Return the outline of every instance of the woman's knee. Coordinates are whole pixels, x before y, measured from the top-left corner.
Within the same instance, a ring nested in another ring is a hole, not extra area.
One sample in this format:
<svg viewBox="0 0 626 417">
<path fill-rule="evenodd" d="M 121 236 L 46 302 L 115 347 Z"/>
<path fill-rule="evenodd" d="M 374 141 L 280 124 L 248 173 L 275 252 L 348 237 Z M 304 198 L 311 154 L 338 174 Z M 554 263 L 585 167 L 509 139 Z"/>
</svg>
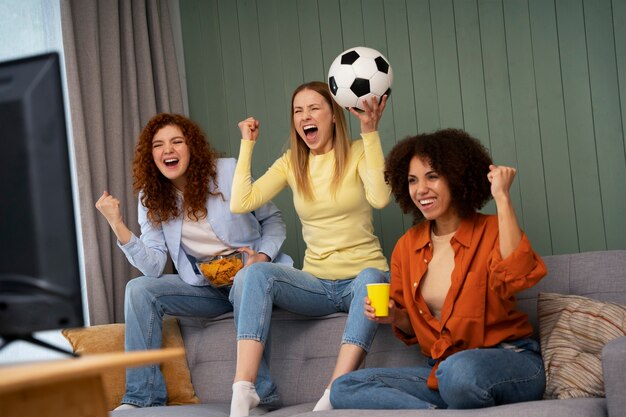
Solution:
<svg viewBox="0 0 626 417">
<path fill-rule="evenodd" d="M 343 408 L 354 408 L 349 404 L 348 404 L 353 396 L 352 388 L 353 384 L 353 373 L 349 373 L 341 376 L 337 378 L 332 382 L 330 394 L 330 401 L 334 408 L 342 409 Z"/>
<path fill-rule="evenodd" d="M 242 269 L 235 275 L 229 297 L 231 303 L 235 303 L 240 300 L 242 294 L 246 288 L 251 286 L 256 287 L 260 287 L 267 286 L 271 281 L 271 279 L 274 275 L 275 264 L 266 262 L 260 262 L 249 265 Z"/>
<path fill-rule="evenodd" d="M 150 285 L 155 278 L 149 278 L 145 276 L 141 276 L 133 279 L 127 282 L 125 290 L 125 298 L 128 300 L 133 300 L 144 297 L 152 292 L 150 289 Z"/>
<path fill-rule="evenodd" d="M 367 284 L 388 283 L 389 281 L 389 276 L 388 272 L 383 271 L 373 268 L 367 268 L 362 270 L 352 282 L 350 291 L 352 298 L 352 302 L 362 303 L 363 298 L 367 295 Z"/>
<path fill-rule="evenodd" d="M 124 303 L 124 308 L 126 320 L 131 320 L 131 316 L 141 315 L 145 311 L 154 311 L 159 294 L 155 287 L 161 284 L 158 280 L 159 279 L 142 276 L 137 278 L 131 279 L 126 285 Z"/>
<path fill-rule="evenodd" d="M 534 361 L 530 360 L 520 367 L 520 361 L 513 365 L 501 355 L 494 357 L 492 353 L 497 350 L 472 349 L 457 353 L 442 361 L 437 371 L 437 375 L 441 397 L 447 403 L 449 408 L 463 409 L 470 408 L 478 408 L 524 401 L 537 400 L 542 397 L 544 388 L 544 371 L 539 360 L 539 366 L 534 366 Z"/>
<path fill-rule="evenodd" d="M 275 264 L 266 262 L 259 262 L 247 266 L 239 271 L 235 276 L 233 284 L 242 287 L 248 285 L 255 285 L 261 282 L 268 281 L 271 277 L 275 275 Z"/>
<path fill-rule="evenodd" d="M 374 268 L 366 268 L 359 273 L 356 278 L 356 282 L 366 285 L 372 283 L 384 283 L 389 282 L 389 276 L 388 272 L 382 271 L 378 269 Z"/>
<path fill-rule="evenodd" d="M 449 408 L 456 409 L 482 408 L 488 406 L 495 405 L 488 391 L 483 388 L 480 384 L 480 376 L 484 371 L 472 361 L 462 357 L 462 355 L 455 354 L 441 362 L 436 372 L 440 395 Z"/>
<path fill-rule="evenodd" d="M 242 290 L 241 289 L 243 286 L 243 282 L 246 278 L 246 274 L 248 270 L 247 266 L 246 268 L 240 269 L 236 274 L 233 279 L 232 286 L 229 292 L 229 300 L 232 305 L 240 300 Z"/>
</svg>

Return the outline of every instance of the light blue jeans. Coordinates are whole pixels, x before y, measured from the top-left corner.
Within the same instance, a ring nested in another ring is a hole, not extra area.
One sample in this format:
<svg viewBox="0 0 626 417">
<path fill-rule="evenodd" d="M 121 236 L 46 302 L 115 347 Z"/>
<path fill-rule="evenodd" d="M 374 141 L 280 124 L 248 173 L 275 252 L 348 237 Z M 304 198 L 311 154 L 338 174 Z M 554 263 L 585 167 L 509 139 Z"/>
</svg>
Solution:
<svg viewBox="0 0 626 417">
<path fill-rule="evenodd" d="M 358 370 L 342 376 L 334 381 L 331 388 L 331 402 L 334 408 L 343 409 L 432 409 L 439 408 L 460 409 L 481 408 L 518 402 L 538 400 L 542 398 L 545 387 L 545 374 L 538 342 L 531 339 L 523 339 L 508 343 L 511 346 L 465 350 L 452 355 L 440 363 L 436 373 L 439 386 L 439 391 L 429 389 L 426 383 L 435 361 L 430 361 L 428 366 L 404 368 L 374 368 Z"/>
<path fill-rule="evenodd" d="M 272 311 L 273 306 L 298 314 L 317 317 L 339 312 L 349 312 L 341 343 L 357 345 L 368 352 L 376 332 L 377 324 L 364 317 L 364 298 L 367 294 L 366 284 L 373 283 L 389 282 L 389 273 L 372 268 L 368 268 L 360 272 L 354 279 L 330 280 L 320 279 L 306 272 L 284 265 L 269 263 L 256 263 L 242 270 L 236 277 L 230 295 L 230 299 L 234 307 L 234 313 L 237 332 L 237 340 L 255 340 L 264 344 L 267 351 Z M 257 379 L 257 392 L 259 388 Z"/>
<path fill-rule="evenodd" d="M 209 286 L 193 286 L 186 283 L 176 275 L 164 275 L 158 278 L 139 277 L 128 282 L 125 295 L 125 351 L 152 349 L 162 348 L 162 324 L 164 315 L 184 317 L 214 317 L 232 311 L 233 307 L 228 298 L 230 287 L 217 289 Z M 122 402 L 142 407 L 165 405 L 167 397 L 165 381 L 158 365 L 144 367 L 128 368 L 126 372 L 126 390 Z M 264 403 L 272 402 L 278 398 L 275 387 L 271 381 L 265 360 L 263 360 L 256 383 L 258 393 Z"/>
</svg>

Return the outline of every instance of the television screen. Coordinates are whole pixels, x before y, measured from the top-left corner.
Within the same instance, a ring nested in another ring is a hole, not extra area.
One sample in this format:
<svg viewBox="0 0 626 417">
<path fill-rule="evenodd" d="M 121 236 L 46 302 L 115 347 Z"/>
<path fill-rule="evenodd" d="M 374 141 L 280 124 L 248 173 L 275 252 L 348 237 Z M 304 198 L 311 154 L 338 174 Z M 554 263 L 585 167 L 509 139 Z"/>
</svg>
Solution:
<svg viewBox="0 0 626 417">
<path fill-rule="evenodd" d="M 14 340 L 27 340 L 38 344 L 31 336 L 36 331 L 83 326 L 83 316 L 80 273 L 65 115 L 59 57 L 57 53 L 48 53 L 31 57 L 0 63 L 0 139 L 3 161 L 0 165 L 1 190 L 0 205 L 0 336 L 4 341 L 4 346 Z"/>
</svg>

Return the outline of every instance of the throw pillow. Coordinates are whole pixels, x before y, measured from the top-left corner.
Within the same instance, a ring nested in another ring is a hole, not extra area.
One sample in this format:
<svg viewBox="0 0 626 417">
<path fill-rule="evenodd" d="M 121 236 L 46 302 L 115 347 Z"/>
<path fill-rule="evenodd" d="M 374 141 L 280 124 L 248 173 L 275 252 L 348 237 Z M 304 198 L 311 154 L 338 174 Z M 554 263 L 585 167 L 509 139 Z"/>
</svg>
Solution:
<svg viewBox="0 0 626 417">
<path fill-rule="evenodd" d="M 111 352 L 124 351 L 124 340 L 125 324 L 108 324 L 81 328 L 63 329 L 62 333 L 72 346 L 74 352 L 85 355 Z M 200 402 L 196 395 L 191 382 L 190 372 L 185 357 L 181 357 L 161 364 L 161 369 L 165 379 L 168 397 L 167 405 L 193 404 Z M 125 369 L 117 368 L 102 372 L 102 378 L 108 409 L 112 410 L 119 405 L 125 391 Z M 170 317 L 165 317 L 163 324 L 163 348 L 174 347 L 184 347 L 177 319 Z"/>
<path fill-rule="evenodd" d="M 538 299 L 539 328 L 541 347 L 546 373 L 546 385 L 545 398 L 553 398 L 604 397 L 604 391 L 601 352 L 607 342 L 626 334 L 626 307 L 618 304 L 600 301 L 581 296 L 550 293 L 540 293 Z"/>
</svg>

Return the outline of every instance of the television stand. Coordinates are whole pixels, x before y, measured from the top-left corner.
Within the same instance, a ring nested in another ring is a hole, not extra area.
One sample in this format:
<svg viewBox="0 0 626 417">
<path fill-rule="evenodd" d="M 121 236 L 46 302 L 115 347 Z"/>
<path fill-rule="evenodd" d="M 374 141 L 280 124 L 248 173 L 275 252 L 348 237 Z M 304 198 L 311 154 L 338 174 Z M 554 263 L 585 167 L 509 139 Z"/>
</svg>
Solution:
<svg viewBox="0 0 626 417">
<path fill-rule="evenodd" d="M 4 335 L 0 336 L 4 342 L 0 347 L 0 351 L 1 350 L 11 343 L 17 341 L 23 341 L 31 343 L 47 349 L 53 350 L 61 353 L 75 357 L 80 356 L 77 353 L 58 347 L 36 338 L 31 334 L 26 335 Z"/>
</svg>

